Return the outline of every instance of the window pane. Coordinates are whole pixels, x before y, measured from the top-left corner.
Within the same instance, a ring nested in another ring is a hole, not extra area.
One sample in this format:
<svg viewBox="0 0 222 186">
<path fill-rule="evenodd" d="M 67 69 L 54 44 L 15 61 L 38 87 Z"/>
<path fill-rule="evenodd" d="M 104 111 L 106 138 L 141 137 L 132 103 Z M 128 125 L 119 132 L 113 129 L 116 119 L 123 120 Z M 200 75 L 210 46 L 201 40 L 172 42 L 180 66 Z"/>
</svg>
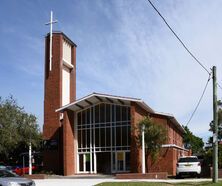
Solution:
<svg viewBox="0 0 222 186">
<path fill-rule="evenodd" d="M 88 125 L 90 122 L 90 109 L 87 109 L 87 121 L 86 119 Z"/>
<path fill-rule="evenodd" d="M 86 147 L 86 135 L 85 130 L 82 130 L 82 143 L 83 147 Z"/>
<path fill-rule="evenodd" d="M 127 146 L 127 134 L 128 136 L 127 131 L 127 126 L 123 126 L 125 127 L 122 127 L 122 146 Z"/>
<path fill-rule="evenodd" d="M 110 143 L 110 128 L 107 128 L 106 131 L 106 145 L 108 148 L 111 144 Z"/>
<path fill-rule="evenodd" d="M 126 152 L 125 155 L 126 167 L 126 171 L 130 170 L 130 152 Z"/>
<path fill-rule="evenodd" d="M 87 133 L 87 147 L 90 147 L 90 130 L 88 128 Z"/>
<path fill-rule="evenodd" d="M 80 154 L 79 157 L 79 171 L 83 171 L 83 154 Z"/>
<path fill-rule="evenodd" d="M 115 121 L 115 107 L 116 106 L 112 105 L 112 121 Z"/>
<path fill-rule="evenodd" d="M 132 145 L 131 144 L 131 128 L 132 127 L 128 126 L 128 146 Z"/>
<path fill-rule="evenodd" d="M 99 128 L 96 128 L 95 131 L 95 144 L 97 148 L 99 145 Z"/>
<path fill-rule="evenodd" d="M 102 128 L 100 130 L 100 135 L 101 147 L 104 147 L 105 145 L 105 130 L 106 129 Z"/>
<path fill-rule="evenodd" d="M 100 122 L 105 122 L 105 104 L 100 104 Z"/>
<path fill-rule="evenodd" d="M 78 148 L 82 147 L 81 146 L 81 130 L 78 130 Z"/>
<path fill-rule="evenodd" d="M 95 122 L 98 123 L 99 123 L 99 106 L 98 104 L 95 108 Z"/>
<path fill-rule="evenodd" d="M 85 111 L 82 111 L 82 123 L 83 125 L 86 124 L 86 116 Z"/>
<path fill-rule="evenodd" d="M 116 146 L 121 146 L 121 129 L 122 128 L 118 127 L 116 129 Z"/>
<path fill-rule="evenodd" d="M 128 116 L 127 120 L 130 120 L 131 118 L 130 108 L 127 109 L 128 111 L 127 117 Z"/>
<path fill-rule="evenodd" d="M 82 124 L 81 123 L 81 112 L 79 112 L 77 116 L 78 120 L 78 125 Z"/>
<path fill-rule="evenodd" d="M 110 105 L 108 104 L 106 104 L 106 122 L 110 122 Z"/>
<path fill-rule="evenodd" d="M 122 121 L 126 121 L 127 119 L 127 107 L 122 107 Z"/>
<path fill-rule="evenodd" d="M 115 136 L 116 128 L 114 126 L 112 129 L 112 146 L 116 146 L 115 139 L 115 138 L 116 134 Z"/>
<path fill-rule="evenodd" d="M 119 110 L 121 110 L 120 106 L 116 106 L 116 121 L 120 121 L 121 119 L 121 111 Z"/>
</svg>

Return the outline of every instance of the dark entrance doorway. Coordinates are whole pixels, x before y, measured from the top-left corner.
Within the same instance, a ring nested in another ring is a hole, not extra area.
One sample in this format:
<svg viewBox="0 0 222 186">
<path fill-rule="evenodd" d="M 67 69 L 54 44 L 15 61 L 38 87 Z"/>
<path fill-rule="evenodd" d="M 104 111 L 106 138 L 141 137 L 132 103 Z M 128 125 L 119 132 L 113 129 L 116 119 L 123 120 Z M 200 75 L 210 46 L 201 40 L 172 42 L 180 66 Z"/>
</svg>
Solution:
<svg viewBox="0 0 222 186">
<path fill-rule="evenodd" d="M 97 154 L 96 152 L 97 160 L 97 172 L 100 173 L 111 174 L 111 153 L 109 152 L 98 152 Z"/>
</svg>

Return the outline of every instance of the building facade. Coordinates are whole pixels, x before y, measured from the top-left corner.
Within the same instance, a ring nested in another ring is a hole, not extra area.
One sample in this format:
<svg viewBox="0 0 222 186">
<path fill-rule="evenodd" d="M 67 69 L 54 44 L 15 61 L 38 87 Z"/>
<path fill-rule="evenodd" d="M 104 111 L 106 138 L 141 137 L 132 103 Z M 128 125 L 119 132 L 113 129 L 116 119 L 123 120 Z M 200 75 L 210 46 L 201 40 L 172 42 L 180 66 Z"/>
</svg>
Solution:
<svg viewBox="0 0 222 186">
<path fill-rule="evenodd" d="M 80 99 L 76 100 L 76 45 L 62 32 L 53 32 L 52 63 L 52 70 L 49 69 L 49 34 L 45 39 L 45 87 L 44 110 L 44 122 L 43 135 L 45 140 L 44 165 L 46 169 L 58 174 L 68 175 L 86 173 L 104 173 L 109 174 L 123 172 L 131 172 L 140 173 L 142 169 L 141 147 L 139 147 L 137 141 L 138 131 L 135 130 L 140 120 L 145 116 L 150 116 L 155 122 L 164 126 L 167 130 L 167 143 L 163 145 L 157 161 L 154 163 L 147 156 L 147 172 L 167 172 L 171 175 L 175 175 L 176 171 L 176 163 L 179 156 L 188 155 L 189 151 L 183 148 L 182 136 L 184 131 L 173 115 L 156 112 L 140 99 L 103 94 L 97 93 L 93 93 Z"/>
</svg>

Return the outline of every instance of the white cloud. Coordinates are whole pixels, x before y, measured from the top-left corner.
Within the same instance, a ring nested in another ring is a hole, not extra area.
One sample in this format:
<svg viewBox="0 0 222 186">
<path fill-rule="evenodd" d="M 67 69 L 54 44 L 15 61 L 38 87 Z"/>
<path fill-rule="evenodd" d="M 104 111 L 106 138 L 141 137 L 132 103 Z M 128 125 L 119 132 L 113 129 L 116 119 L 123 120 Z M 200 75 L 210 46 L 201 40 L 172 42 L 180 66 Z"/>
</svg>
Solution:
<svg viewBox="0 0 222 186">
<path fill-rule="evenodd" d="M 81 85 L 88 87 L 88 91 L 97 89 L 104 90 L 109 93 L 139 97 L 145 100 L 150 106 L 159 111 L 169 112 L 175 115 L 182 124 L 186 123 L 194 109 L 206 83 L 208 76 L 206 72 L 193 60 L 171 33 L 163 22 L 154 11 L 149 4 L 142 2 L 135 3 L 133 7 L 126 8 L 128 1 L 114 1 L 112 9 L 106 7 L 111 5 L 100 1 L 99 6 L 112 23 L 115 29 L 110 32 L 101 33 L 93 35 L 93 43 L 87 43 L 88 55 L 81 57 L 81 61 L 77 61 L 81 72 L 90 79 L 86 82 Z M 213 65 L 218 66 L 218 73 L 221 66 L 221 57 L 220 46 L 222 42 L 221 35 L 222 26 L 218 21 L 222 15 L 218 3 L 207 1 L 183 1 L 170 1 L 170 3 L 165 3 L 161 2 L 154 2 L 163 13 L 170 24 L 195 55 L 209 68 Z M 203 100 L 199 108 L 189 126 L 195 134 L 206 135 L 209 123 L 212 119 L 212 82 L 210 82 Z M 117 19 L 113 20 L 112 12 L 115 12 Z M 217 78 L 222 79 L 219 73 Z"/>
</svg>

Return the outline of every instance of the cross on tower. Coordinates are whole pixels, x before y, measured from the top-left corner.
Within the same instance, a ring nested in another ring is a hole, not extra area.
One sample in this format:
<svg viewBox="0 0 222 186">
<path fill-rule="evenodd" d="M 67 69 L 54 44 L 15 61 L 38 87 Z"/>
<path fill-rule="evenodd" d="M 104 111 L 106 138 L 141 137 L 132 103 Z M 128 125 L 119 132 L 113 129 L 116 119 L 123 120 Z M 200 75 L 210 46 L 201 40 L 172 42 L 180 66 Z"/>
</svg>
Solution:
<svg viewBox="0 0 222 186">
<path fill-rule="evenodd" d="M 59 22 L 56 20 L 53 21 L 53 13 L 51 10 L 51 15 L 50 22 L 49 22 L 44 25 L 50 25 L 50 62 L 49 69 L 51 72 L 52 66 L 52 26 L 53 24 Z"/>
</svg>

